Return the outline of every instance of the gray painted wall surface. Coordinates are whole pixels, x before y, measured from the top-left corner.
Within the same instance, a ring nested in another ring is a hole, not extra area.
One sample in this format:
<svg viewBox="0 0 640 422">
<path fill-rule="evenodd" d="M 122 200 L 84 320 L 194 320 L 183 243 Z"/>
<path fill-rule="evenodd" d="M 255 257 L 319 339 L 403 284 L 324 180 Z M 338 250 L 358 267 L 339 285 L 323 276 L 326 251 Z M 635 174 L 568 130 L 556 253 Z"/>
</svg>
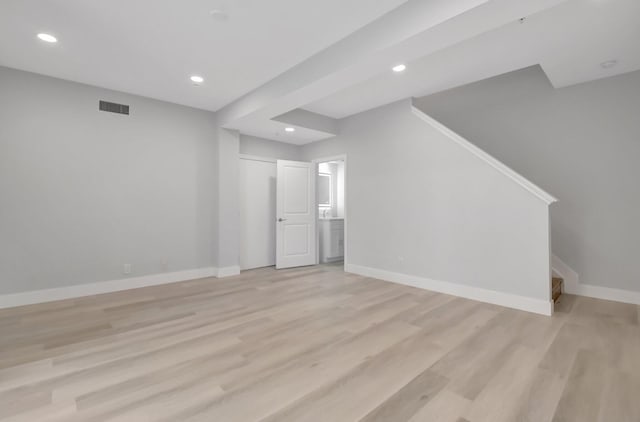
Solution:
<svg viewBox="0 0 640 422">
<path fill-rule="evenodd" d="M 425 112 L 457 132 L 557 197 L 560 201 L 551 207 L 552 251 L 579 274 L 581 283 L 640 291 L 640 271 L 637 263 L 640 250 L 640 140 L 640 71 L 556 90 L 552 87 L 540 67 L 532 67 L 416 100 L 416 105 Z"/>
<path fill-rule="evenodd" d="M 321 158 L 331 157 L 345 153 L 346 149 L 345 138 L 338 136 L 336 137 L 321 141 L 311 143 L 300 146 L 301 150 L 301 159 L 304 161 L 310 161 Z M 347 120 L 343 118 L 340 122 L 341 125 Z"/>
<path fill-rule="evenodd" d="M 239 188 L 240 184 L 239 175 L 239 140 L 240 136 L 237 131 L 220 128 L 218 132 L 218 211 L 217 219 L 218 235 L 218 247 L 217 264 L 218 268 L 235 268 L 238 272 L 240 246 L 239 209 L 240 203 Z"/>
<path fill-rule="evenodd" d="M 475 271 L 477 262 L 466 257 L 464 247 L 470 239 L 491 239 L 500 246 L 501 232 L 482 232 L 467 240 L 466 233 L 450 232 L 460 227 L 458 219 L 476 218 L 468 207 L 434 208 L 430 204 L 456 204 L 455 194 L 441 198 L 436 193 L 453 187 L 437 184 L 441 174 L 455 175 L 460 162 L 441 160 L 452 157 L 447 144 L 409 114 L 406 101 L 341 120 L 341 136 L 301 147 L 236 135 L 216 128 L 214 114 L 185 107 L 0 67 L 0 280 L 0 294 L 122 278 L 122 263 L 134 264 L 133 276 L 212 266 L 231 266 L 237 264 L 237 226 L 218 236 L 218 226 L 236 225 L 237 205 L 224 206 L 215 198 L 238 195 L 231 191 L 221 192 L 224 173 L 232 183 L 238 176 L 221 168 L 224 163 L 236 168 L 238 153 L 305 160 L 348 153 L 349 263 L 542 298 L 545 294 L 532 282 L 512 276 L 515 271 L 538 278 L 525 262 L 506 260 L 496 252 L 481 259 L 503 272 L 496 278 Z M 640 290 L 637 271 L 633 265 L 640 243 L 640 229 L 636 222 L 640 207 L 638 159 L 640 155 L 640 72 L 554 91 L 539 68 L 531 68 L 418 100 L 416 105 L 559 198 L 552 208 L 553 251 L 580 274 L 583 283 Z M 122 116 L 96 111 L 99 98 L 132 105 L 132 116 Z M 465 183 L 485 182 L 468 191 L 474 193 L 503 183 L 475 177 Z M 524 214 L 514 211 L 501 215 L 515 225 Z M 483 212 L 501 212 L 482 202 Z M 462 198 L 464 185 L 456 185 L 453 191 Z M 527 238 L 536 245 L 545 239 Z M 477 194 L 464 199 L 481 201 Z M 531 207 L 536 219 L 541 210 Z"/>
<path fill-rule="evenodd" d="M 298 161 L 302 159 L 301 152 L 301 147 L 296 145 L 260 138 L 241 134 L 239 149 L 241 154 L 253 155 L 263 157 L 281 159 Z"/>
<path fill-rule="evenodd" d="M 549 264 L 548 211 L 547 205 L 411 113 L 411 102 L 406 100 L 341 120 L 340 136 L 331 140 L 303 146 L 303 156 L 308 159 L 343 153 L 347 153 L 347 196 L 348 264 L 358 265 L 545 300 L 549 299 Z"/>
<path fill-rule="evenodd" d="M 0 67 L 0 246 L 0 294 L 125 278 L 122 272 L 124 262 L 133 264 L 132 276 L 215 266 L 217 162 L 215 115 L 211 113 L 158 101 Z M 97 111 L 100 99 L 131 104 L 131 116 L 125 116 Z"/>
</svg>

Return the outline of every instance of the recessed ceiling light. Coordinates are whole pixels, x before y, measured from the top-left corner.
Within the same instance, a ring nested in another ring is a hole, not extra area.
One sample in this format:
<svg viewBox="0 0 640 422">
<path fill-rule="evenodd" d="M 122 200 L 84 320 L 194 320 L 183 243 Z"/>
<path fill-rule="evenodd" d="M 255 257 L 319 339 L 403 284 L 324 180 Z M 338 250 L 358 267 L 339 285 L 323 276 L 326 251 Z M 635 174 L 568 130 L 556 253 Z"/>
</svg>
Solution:
<svg viewBox="0 0 640 422">
<path fill-rule="evenodd" d="M 392 69 L 393 71 L 398 73 L 403 71 L 406 70 L 406 65 L 402 64 L 401 64 L 394 66 Z"/>
<path fill-rule="evenodd" d="M 616 60 L 610 60 L 608 61 L 603 62 L 599 65 L 604 69 L 607 69 L 615 67 L 618 63 L 618 61 Z"/>
<path fill-rule="evenodd" d="M 57 38 L 55 36 L 48 34 L 44 33 L 40 33 L 36 36 L 41 40 L 50 43 L 55 43 L 57 42 Z"/>
<path fill-rule="evenodd" d="M 285 130 L 287 132 L 295 132 L 295 128 L 291 127 L 286 127 Z"/>
<path fill-rule="evenodd" d="M 204 78 L 200 76 L 194 75 L 190 77 L 190 79 L 193 83 L 198 84 L 202 83 L 204 82 Z"/>
</svg>

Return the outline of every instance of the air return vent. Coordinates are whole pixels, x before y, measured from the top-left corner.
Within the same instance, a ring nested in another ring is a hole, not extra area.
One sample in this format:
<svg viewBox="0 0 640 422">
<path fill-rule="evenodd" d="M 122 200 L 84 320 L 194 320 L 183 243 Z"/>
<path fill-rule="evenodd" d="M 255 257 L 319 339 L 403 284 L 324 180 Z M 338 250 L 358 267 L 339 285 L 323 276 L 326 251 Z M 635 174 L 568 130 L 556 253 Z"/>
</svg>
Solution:
<svg viewBox="0 0 640 422">
<path fill-rule="evenodd" d="M 102 111 L 111 112 L 121 114 L 129 115 L 129 106 L 127 105 L 120 104 L 109 102 L 104 101 L 100 100 L 99 103 L 99 110 Z"/>
</svg>

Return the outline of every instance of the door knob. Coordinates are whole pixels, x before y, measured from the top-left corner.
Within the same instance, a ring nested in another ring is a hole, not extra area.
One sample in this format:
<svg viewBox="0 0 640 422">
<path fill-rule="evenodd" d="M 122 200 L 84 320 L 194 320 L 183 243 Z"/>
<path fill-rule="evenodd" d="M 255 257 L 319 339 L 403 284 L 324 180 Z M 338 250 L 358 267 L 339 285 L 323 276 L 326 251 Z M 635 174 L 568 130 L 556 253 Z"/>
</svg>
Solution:
<svg viewBox="0 0 640 422">
<path fill-rule="evenodd" d="M 282 218 L 278 218 L 278 222 L 282 222 L 287 220 L 288 219 Z"/>
</svg>

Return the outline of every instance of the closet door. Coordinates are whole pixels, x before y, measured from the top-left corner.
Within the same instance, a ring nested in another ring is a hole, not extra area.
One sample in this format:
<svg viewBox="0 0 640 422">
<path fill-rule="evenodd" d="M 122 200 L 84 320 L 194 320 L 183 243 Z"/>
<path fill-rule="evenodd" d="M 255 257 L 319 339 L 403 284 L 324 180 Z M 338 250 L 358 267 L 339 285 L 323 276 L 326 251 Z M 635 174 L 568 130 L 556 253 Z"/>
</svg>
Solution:
<svg viewBox="0 0 640 422">
<path fill-rule="evenodd" d="M 276 162 L 268 159 L 250 158 L 241 158 L 239 167 L 240 197 L 240 266 L 242 270 L 275 265 L 276 241 Z"/>
</svg>

